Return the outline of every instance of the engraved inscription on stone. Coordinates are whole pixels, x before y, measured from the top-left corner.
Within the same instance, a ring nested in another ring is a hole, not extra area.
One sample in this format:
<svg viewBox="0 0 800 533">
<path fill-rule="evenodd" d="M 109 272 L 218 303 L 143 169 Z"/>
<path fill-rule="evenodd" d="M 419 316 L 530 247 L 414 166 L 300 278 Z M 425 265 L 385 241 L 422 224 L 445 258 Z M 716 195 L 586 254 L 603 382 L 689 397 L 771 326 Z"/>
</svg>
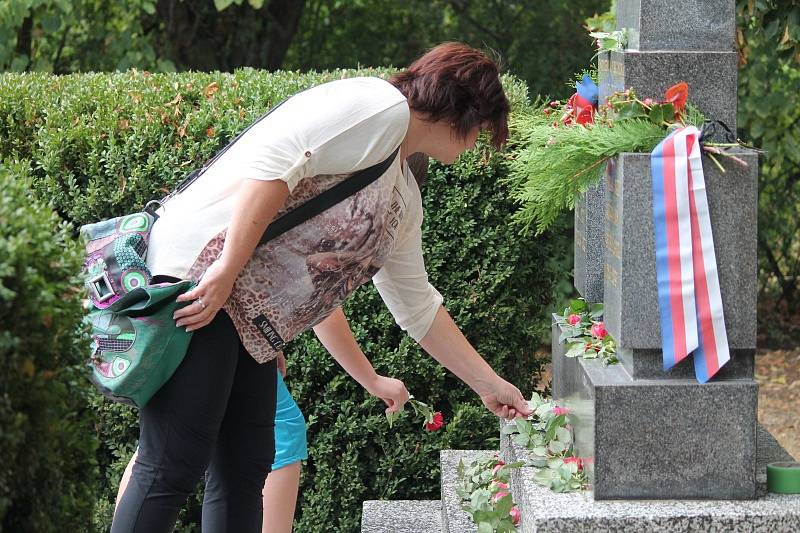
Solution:
<svg viewBox="0 0 800 533">
<path fill-rule="evenodd" d="M 624 79 L 625 72 L 625 68 L 623 60 L 613 60 L 613 59 L 609 62 L 610 66 L 609 70 L 612 76 L 616 80 L 620 80 Z"/>
<path fill-rule="evenodd" d="M 610 203 L 606 207 L 606 218 L 612 225 L 619 226 L 619 215 L 614 207 Z"/>
<path fill-rule="evenodd" d="M 605 175 L 605 179 L 606 189 L 609 193 L 616 195 L 617 191 L 616 190 L 616 180 L 613 172 L 608 171 Z"/>
<path fill-rule="evenodd" d="M 619 241 L 610 233 L 606 233 L 605 239 L 607 252 L 608 251 L 614 258 L 621 259 L 621 245 Z"/>
<path fill-rule="evenodd" d="M 579 248 L 581 250 L 585 253 L 587 249 L 587 247 L 586 238 L 584 234 L 580 232 L 576 232 L 575 239 L 576 244 Z"/>
<path fill-rule="evenodd" d="M 617 270 L 613 266 L 606 262 L 604 269 L 605 280 L 609 283 L 615 288 L 619 288 L 619 276 Z"/>
<path fill-rule="evenodd" d="M 575 207 L 575 225 L 576 229 L 575 234 L 575 242 L 579 249 L 585 252 L 587 249 L 587 245 L 585 232 L 586 224 L 586 210 L 584 201 L 579 201 Z"/>
</svg>

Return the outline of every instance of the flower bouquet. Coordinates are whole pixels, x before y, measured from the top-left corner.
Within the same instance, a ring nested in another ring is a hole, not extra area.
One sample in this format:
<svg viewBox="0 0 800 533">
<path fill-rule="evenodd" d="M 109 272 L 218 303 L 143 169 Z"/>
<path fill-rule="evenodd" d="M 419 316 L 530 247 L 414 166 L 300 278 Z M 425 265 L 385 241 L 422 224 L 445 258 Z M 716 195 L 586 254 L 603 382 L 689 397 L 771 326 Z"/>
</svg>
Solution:
<svg viewBox="0 0 800 533">
<path fill-rule="evenodd" d="M 466 466 L 463 461 L 459 461 L 458 470 L 459 484 L 456 491 L 462 500 L 462 508 L 469 513 L 479 532 L 513 533 L 517 531 L 516 527 L 520 522 L 521 514 L 513 500 L 509 485 L 511 469 L 525 465 L 521 462 L 506 465 L 498 456 L 478 457 Z"/>
<path fill-rule="evenodd" d="M 537 234 L 549 227 L 564 209 L 572 209 L 577 198 L 601 178 L 605 162 L 622 152 L 650 152 L 663 140 L 672 128 L 688 125 L 703 126 L 705 119 L 696 108 L 688 104 L 688 85 L 681 81 L 667 90 L 662 100 L 639 99 L 633 90 L 614 93 L 601 104 L 598 100 L 598 88 L 590 75 L 586 74 L 576 84 L 576 93 L 567 101 L 537 102 L 526 112 L 516 115 L 510 124 L 515 142 L 510 148 L 510 172 L 506 180 L 511 188 L 512 198 L 521 206 L 513 219 L 528 231 L 533 225 Z M 706 152 L 712 151 L 718 155 L 727 155 L 722 148 L 739 145 L 735 143 L 713 145 L 707 144 Z"/>
<path fill-rule="evenodd" d="M 584 299 L 576 299 L 571 301 L 569 306 L 565 308 L 563 315 L 555 315 L 557 323 L 561 332 L 558 342 L 565 342 L 567 349 L 565 357 L 582 357 L 586 359 L 601 359 L 605 365 L 618 363 L 615 342 L 606 329 L 602 320 L 603 312 L 603 304 L 599 303 L 588 304 Z"/>
<path fill-rule="evenodd" d="M 529 449 L 529 464 L 538 468 L 534 478 L 537 483 L 546 487 L 555 492 L 567 492 L 585 489 L 588 482 L 581 459 L 575 456 L 571 426 L 569 422 L 569 410 L 558 405 L 553 401 L 534 393 L 529 403 L 534 412 L 529 419 L 516 419 L 502 428 L 501 435 L 510 435 L 512 440 L 517 445 Z"/>
</svg>

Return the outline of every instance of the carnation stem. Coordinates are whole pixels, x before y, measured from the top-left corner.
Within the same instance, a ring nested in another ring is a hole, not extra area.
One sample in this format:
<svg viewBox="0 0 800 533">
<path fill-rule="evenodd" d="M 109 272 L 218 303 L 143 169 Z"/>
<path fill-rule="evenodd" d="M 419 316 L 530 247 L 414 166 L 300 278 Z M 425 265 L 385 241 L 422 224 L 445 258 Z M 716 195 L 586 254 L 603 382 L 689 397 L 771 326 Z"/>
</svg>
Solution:
<svg viewBox="0 0 800 533">
<path fill-rule="evenodd" d="M 736 156 L 732 154 L 724 153 L 726 152 L 721 152 L 720 155 L 722 155 L 745 167 L 749 166 L 747 162 Z"/>
<path fill-rule="evenodd" d="M 722 173 L 726 173 L 726 171 L 724 168 L 712 153 L 708 152 L 707 154 L 708 156 L 715 164 Z"/>
</svg>

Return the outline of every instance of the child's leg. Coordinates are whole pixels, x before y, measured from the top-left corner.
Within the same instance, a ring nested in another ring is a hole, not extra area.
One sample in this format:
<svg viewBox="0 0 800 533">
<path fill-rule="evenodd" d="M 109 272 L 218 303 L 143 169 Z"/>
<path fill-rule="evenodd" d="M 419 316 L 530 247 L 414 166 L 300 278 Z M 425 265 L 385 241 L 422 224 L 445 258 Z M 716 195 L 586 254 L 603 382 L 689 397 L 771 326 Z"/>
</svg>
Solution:
<svg viewBox="0 0 800 533">
<path fill-rule="evenodd" d="M 137 457 L 138 451 L 138 446 L 134 453 L 130 459 L 124 471 L 122 478 L 121 478 L 115 503 L 115 511 L 118 504 L 129 482 L 132 471 L 133 466 Z"/>
<path fill-rule="evenodd" d="M 263 494 L 264 519 L 261 533 L 291 533 L 301 473 L 301 462 L 297 461 L 270 472 L 264 485 Z"/>
<path fill-rule="evenodd" d="M 295 510 L 301 470 L 301 461 L 307 458 L 306 425 L 302 413 L 286 387 L 279 371 L 277 386 L 277 401 L 275 425 L 275 443 L 276 453 L 271 473 L 267 477 L 263 492 L 264 520 L 261 533 L 287 533 L 291 532 Z"/>
</svg>

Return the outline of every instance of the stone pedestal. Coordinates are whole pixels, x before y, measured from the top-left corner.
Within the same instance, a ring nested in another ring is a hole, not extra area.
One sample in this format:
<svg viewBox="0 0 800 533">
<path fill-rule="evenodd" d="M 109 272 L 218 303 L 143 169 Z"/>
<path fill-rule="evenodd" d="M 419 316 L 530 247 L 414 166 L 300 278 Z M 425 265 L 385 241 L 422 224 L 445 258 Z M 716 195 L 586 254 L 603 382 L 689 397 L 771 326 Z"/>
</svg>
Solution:
<svg viewBox="0 0 800 533">
<path fill-rule="evenodd" d="M 605 229 L 606 249 L 604 302 L 606 327 L 621 348 L 652 350 L 662 347 L 657 292 L 652 197 L 652 183 L 649 154 L 620 154 L 614 171 L 606 174 L 606 206 Z M 748 168 L 726 162 L 724 175 L 709 159 L 704 158 L 703 165 L 729 346 L 733 349 L 754 350 L 756 345 L 757 256 L 757 183 L 758 155 L 750 151 L 742 151 L 738 156 L 749 164 Z"/>
<path fill-rule="evenodd" d="M 726 533 L 737 532 L 760 533 L 795 533 L 800 530 L 800 496 L 766 493 L 766 463 L 793 460 L 760 425 L 756 430 L 758 498 L 753 500 L 709 500 L 705 499 L 645 500 L 632 499 L 598 500 L 583 492 L 555 493 L 535 483 L 536 467 L 524 467 L 512 470 L 510 483 L 514 499 L 521 511 L 522 520 L 517 529 L 522 533 L 623 533 L 636 532 L 659 533 Z M 507 435 L 501 439 L 502 458 L 507 462 L 525 461 L 529 459 L 528 450 L 514 444 Z"/>
<path fill-rule="evenodd" d="M 617 0 L 616 9 L 617 27 L 628 29 L 628 49 L 645 51 L 658 50 L 717 51 L 735 52 L 735 7 L 734 0 L 703 0 L 672 2 L 661 0 Z"/>
<path fill-rule="evenodd" d="M 572 411 L 576 453 L 589 460 L 594 499 L 662 498 L 753 499 L 756 495 L 756 417 L 757 385 L 753 379 L 756 326 L 757 260 L 756 235 L 758 156 L 744 149 L 737 155 L 748 163 L 747 168 L 726 162 L 724 174 L 707 158 L 703 163 L 727 331 L 732 359 L 708 384 L 697 383 L 691 357 L 666 373 L 662 367 L 660 316 L 658 305 L 649 154 L 621 154 L 609 164 L 602 184 L 586 193 L 575 210 L 575 286 L 587 300 L 605 302 L 605 326 L 617 342 L 620 364 L 605 367 L 600 360 L 566 359 L 554 330 L 554 397 Z M 631 31 L 628 50 L 601 54 L 598 60 L 600 101 L 612 93 L 633 87 L 638 97 L 662 100 L 667 89 L 680 81 L 688 82 L 690 103 L 698 107 L 708 119 L 721 121 L 736 131 L 737 58 L 734 43 L 734 0 L 672 0 L 617 0 L 617 28 Z M 595 283 L 601 278 L 603 287 L 601 299 Z"/>
<path fill-rule="evenodd" d="M 692 379 L 633 379 L 621 365 L 604 366 L 601 361 L 578 359 L 580 385 L 577 391 L 559 401 L 570 410 L 574 427 L 576 451 L 579 456 L 593 459 L 589 473 L 595 499 L 640 498 L 692 498 L 747 499 L 756 497 L 755 473 L 757 386 L 753 379 L 743 378 L 716 381 L 701 385 Z"/>
</svg>

